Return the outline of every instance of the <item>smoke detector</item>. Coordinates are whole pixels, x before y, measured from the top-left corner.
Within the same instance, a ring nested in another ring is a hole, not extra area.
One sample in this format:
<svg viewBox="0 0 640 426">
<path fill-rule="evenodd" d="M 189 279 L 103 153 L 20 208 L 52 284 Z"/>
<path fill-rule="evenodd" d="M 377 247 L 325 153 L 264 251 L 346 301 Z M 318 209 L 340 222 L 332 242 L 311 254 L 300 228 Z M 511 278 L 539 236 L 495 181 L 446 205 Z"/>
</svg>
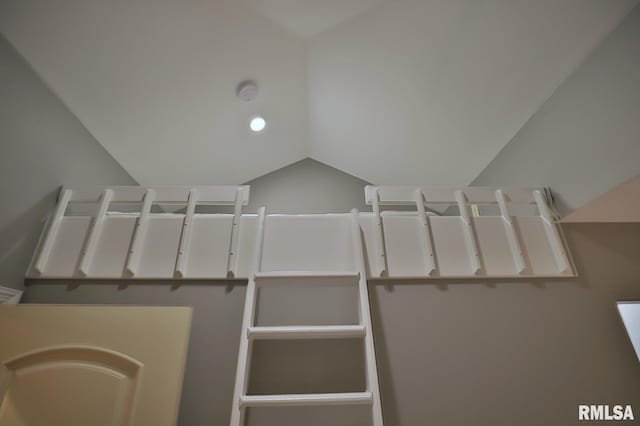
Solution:
<svg viewBox="0 0 640 426">
<path fill-rule="evenodd" d="M 237 96 L 244 102 L 250 102 L 256 99 L 258 92 L 258 87 L 256 83 L 252 80 L 245 80 L 240 83 L 237 87 L 236 92 Z"/>
</svg>

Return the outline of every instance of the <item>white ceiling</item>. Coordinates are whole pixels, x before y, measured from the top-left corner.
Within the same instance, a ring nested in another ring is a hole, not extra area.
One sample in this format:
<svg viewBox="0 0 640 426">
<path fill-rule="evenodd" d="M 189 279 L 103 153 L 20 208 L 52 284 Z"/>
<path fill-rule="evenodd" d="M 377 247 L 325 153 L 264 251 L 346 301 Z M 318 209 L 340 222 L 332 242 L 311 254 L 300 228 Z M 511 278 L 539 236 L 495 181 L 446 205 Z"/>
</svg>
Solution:
<svg viewBox="0 0 640 426">
<path fill-rule="evenodd" d="M 568 0 L 477 1 L 469 0 L 408 0 L 385 3 L 368 13 L 313 39 L 309 47 L 311 157 L 374 183 L 467 185 L 476 177 L 561 83 L 632 8 L 636 1 Z"/>
<path fill-rule="evenodd" d="M 384 0 L 242 0 L 259 13 L 292 32 L 303 37 L 313 36 L 328 30 L 361 14 Z"/>
<path fill-rule="evenodd" d="M 125 1 L 83 0 L 0 0 L 0 30 L 88 129 L 140 184 L 241 183 L 307 157 L 307 125 L 306 50 L 302 40 L 232 0 L 147 0 Z M 260 96 L 252 103 L 244 103 L 235 96 L 236 85 L 245 78 L 254 78 L 260 83 Z M 250 134 L 248 127 L 249 116 L 261 112 L 269 121 L 269 131 L 259 135 Z"/>
<path fill-rule="evenodd" d="M 470 183 L 569 74 L 638 2 L 634 0 L 500 0 L 478 2 L 473 0 L 353 0 L 349 1 L 275 0 L 145 0 L 114 2 L 99 0 L 0 0 L 0 30 L 88 129 L 140 184 L 242 183 L 308 156 L 374 183 L 462 184 Z M 247 105 L 235 98 L 235 85 L 246 77 L 256 79 L 261 91 L 256 101 Z M 262 112 L 270 123 L 266 132 L 253 136 L 247 129 L 248 118 Z"/>
</svg>

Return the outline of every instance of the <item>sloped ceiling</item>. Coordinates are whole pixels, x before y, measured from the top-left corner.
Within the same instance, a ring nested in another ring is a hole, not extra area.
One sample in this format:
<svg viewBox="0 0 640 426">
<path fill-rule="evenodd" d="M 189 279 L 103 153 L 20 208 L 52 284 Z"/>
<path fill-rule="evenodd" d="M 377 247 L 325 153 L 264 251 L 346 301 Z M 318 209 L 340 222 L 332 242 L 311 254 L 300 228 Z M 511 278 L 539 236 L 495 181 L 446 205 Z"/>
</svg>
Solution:
<svg viewBox="0 0 640 426">
<path fill-rule="evenodd" d="M 0 28 L 9 40 L 90 131 L 140 184 L 241 183 L 306 157 L 307 124 L 306 53 L 303 41 L 234 0 L 147 0 L 125 1 L 83 0 L 0 0 Z M 254 103 L 244 103 L 235 96 L 236 84 L 247 78 L 255 78 L 260 84 L 260 96 Z M 247 126 L 250 115 L 261 112 L 269 121 L 269 131 L 259 135 L 251 134 Z"/>
<path fill-rule="evenodd" d="M 138 182 L 145 184 L 241 183 L 309 156 L 373 183 L 469 184 L 600 40 L 631 10 L 638 0 L 498 0 L 478 2 L 471 0 L 366 0 L 317 2 L 309 0 L 147 0 L 108 2 L 97 0 L 0 0 L 0 30 L 89 130 Z M 254 78 L 261 88 L 257 101 L 245 104 L 235 97 L 236 84 L 246 78 Z M 249 116 L 261 112 L 269 122 L 266 132 L 251 135 L 247 127 Z"/>
<path fill-rule="evenodd" d="M 477 176 L 559 85 L 630 10 L 635 1 L 565 0 L 498 1 L 444 0 L 440 1 L 409 0 L 385 3 L 376 9 L 311 41 L 309 70 L 311 155 L 316 159 L 375 183 L 467 185 Z"/>
<path fill-rule="evenodd" d="M 312 36 L 328 30 L 362 13 L 385 0 L 254 0 L 241 0 L 262 15 L 270 19 L 299 36 L 306 37 Z"/>
<path fill-rule="evenodd" d="M 640 222 L 640 175 L 639 175 L 610 190 L 591 201 L 585 205 L 577 209 L 560 221 L 565 223 L 577 223 L 581 222 L 594 223 Z"/>
</svg>

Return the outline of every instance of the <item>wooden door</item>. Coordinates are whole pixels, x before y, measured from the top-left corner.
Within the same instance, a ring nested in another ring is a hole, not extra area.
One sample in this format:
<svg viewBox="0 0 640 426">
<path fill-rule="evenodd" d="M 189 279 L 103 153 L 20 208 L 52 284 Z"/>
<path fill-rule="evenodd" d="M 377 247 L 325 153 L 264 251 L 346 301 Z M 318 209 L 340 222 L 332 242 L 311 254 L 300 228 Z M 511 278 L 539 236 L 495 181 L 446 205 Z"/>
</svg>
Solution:
<svg viewBox="0 0 640 426">
<path fill-rule="evenodd" d="M 24 305 L 11 306 L 2 305 L 0 309 L 0 426 L 172 426 L 176 424 L 191 321 L 191 308 L 90 306 Z"/>
</svg>

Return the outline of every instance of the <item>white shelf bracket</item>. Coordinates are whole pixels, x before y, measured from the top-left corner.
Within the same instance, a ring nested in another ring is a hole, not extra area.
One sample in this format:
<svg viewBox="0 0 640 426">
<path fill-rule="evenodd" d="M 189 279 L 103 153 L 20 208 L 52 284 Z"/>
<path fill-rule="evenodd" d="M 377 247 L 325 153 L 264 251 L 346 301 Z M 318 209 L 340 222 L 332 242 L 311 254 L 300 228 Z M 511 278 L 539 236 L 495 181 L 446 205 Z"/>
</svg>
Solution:
<svg viewBox="0 0 640 426">
<path fill-rule="evenodd" d="M 228 277 L 232 278 L 236 276 L 237 264 L 238 238 L 239 232 L 240 220 L 242 213 L 242 194 L 243 188 L 241 187 L 237 187 L 234 205 L 234 212 L 231 229 L 229 255 L 228 253 L 227 273 Z"/>
<path fill-rule="evenodd" d="M 49 228 L 37 260 L 34 265 L 34 269 L 37 274 L 42 275 L 46 268 L 54 242 L 60 227 L 60 224 L 64 215 L 72 195 L 72 190 L 68 189 L 64 189 L 61 194 L 59 201 L 50 222 Z"/>
<path fill-rule="evenodd" d="M 100 204 L 95 216 L 92 221 L 88 239 L 81 254 L 81 260 L 78 270 L 81 275 L 86 277 L 89 273 L 93 260 L 98 240 L 102 232 L 102 228 L 104 223 L 104 219 L 106 215 L 113 196 L 113 189 L 105 189 L 102 194 Z"/>
<path fill-rule="evenodd" d="M 471 221 L 467 207 L 464 192 L 461 190 L 455 190 L 455 196 L 460 212 L 460 216 L 467 245 L 471 266 L 471 270 L 474 275 L 478 274 L 481 268 L 480 256 L 473 230 Z"/>
<path fill-rule="evenodd" d="M 193 226 L 192 222 L 194 217 L 196 205 L 198 201 L 198 190 L 194 188 L 189 190 L 186 212 L 183 221 L 181 235 L 174 274 L 181 279 L 185 276 L 192 233 Z"/>
<path fill-rule="evenodd" d="M 377 267 L 377 271 L 374 273 L 378 276 L 383 276 L 387 270 L 386 252 L 385 248 L 384 237 L 383 223 L 380 210 L 380 196 L 377 188 L 373 188 L 372 206 L 376 228 L 375 233 L 376 233 Z"/>
<path fill-rule="evenodd" d="M 525 270 L 525 263 L 522 249 L 515 230 L 512 217 L 509 212 L 503 190 L 499 189 L 495 191 L 496 198 L 503 220 L 508 242 L 513 258 L 516 271 L 519 275 Z"/>
<path fill-rule="evenodd" d="M 133 277 L 137 274 L 140 260 L 142 245 L 144 241 L 148 227 L 148 219 L 152 204 L 155 198 L 155 191 L 152 189 L 147 189 L 144 195 L 141 211 L 136 223 L 133 233 L 132 242 L 130 248 L 126 266 L 126 270 L 129 275 Z"/>
<path fill-rule="evenodd" d="M 558 272 L 562 273 L 566 271 L 570 266 L 564 246 L 561 239 L 552 214 L 540 190 L 533 191 L 534 198 L 543 222 L 548 241 L 554 256 Z"/>
<path fill-rule="evenodd" d="M 415 196 L 418 218 L 418 223 L 420 231 L 421 246 L 423 250 L 423 254 L 425 259 L 426 275 L 431 275 L 435 270 L 435 261 L 433 249 L 431 242 L 431 234 L 429 224 L 429 220 L 426 214 L 425 207 L 425 201 L 424 194 L 421 188 L 417 188 L 415 192 Z"/>
</svg>

